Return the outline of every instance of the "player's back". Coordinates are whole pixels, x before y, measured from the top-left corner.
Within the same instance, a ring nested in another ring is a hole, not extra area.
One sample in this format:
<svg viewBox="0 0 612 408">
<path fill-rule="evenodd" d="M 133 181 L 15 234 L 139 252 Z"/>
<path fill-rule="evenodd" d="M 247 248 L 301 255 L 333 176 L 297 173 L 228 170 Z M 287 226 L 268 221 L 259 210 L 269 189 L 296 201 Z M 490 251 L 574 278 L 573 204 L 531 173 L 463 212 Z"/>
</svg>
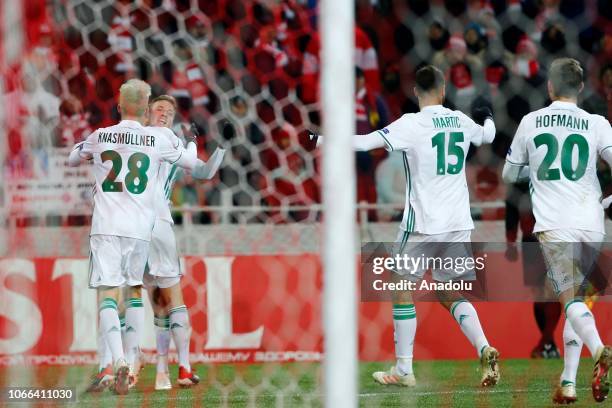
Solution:
<svg viewBox="0 0 612 408">
<path fill-rule="evenodd" d="M 90 135 L 84 144 L 82 150 L 93 158 L 96 184 L 91 234 L 114 235 L 149 240 L 155 217 L 155 205 L 160 157 L 158 145 L 162 142 L 160 135 L 153 129 L 143 127 L 138 121 L 124 120 L 116 125 L 99 129 Z"/>
<path fill-rule="evenodd" d="M 401 119 L 382 131 L 385 135 L 397 134 L 401 136 L 388 137 L 393 149 L 403 151 L 407 181 L 406 208 L 402 225 L 403 230 L 431 234 L 474 229 L 470 213 L 469 194 L 465 174 L 465 160 L 470 144 L 478 136 L 482 136 L 482 128 L 460 111 L 454 111 L 439 105 L 425 107 L 418 113 L 404 115 Z"/>
<path fill-rule="evenodd" d="M 602 148 L 599 128 L 605 119 L 601 116 L 589 114 L 572 103 L 556 101 L 549 106 L 526 115 L 521 122 L 516 135 L 508 157 L 509 162 L 525 160 L 518 151 L 514 155 L 512 149 L 522 149 L 527 156 L 525 163 L 513 164 L 529 164 L 532 200 L 536 219 L 535 232 L 558 229 L 576 229 L 603 232 L 603 210 L 600 203 L 601 191 L 596 172 L 598 153 Z"/>
</svg>

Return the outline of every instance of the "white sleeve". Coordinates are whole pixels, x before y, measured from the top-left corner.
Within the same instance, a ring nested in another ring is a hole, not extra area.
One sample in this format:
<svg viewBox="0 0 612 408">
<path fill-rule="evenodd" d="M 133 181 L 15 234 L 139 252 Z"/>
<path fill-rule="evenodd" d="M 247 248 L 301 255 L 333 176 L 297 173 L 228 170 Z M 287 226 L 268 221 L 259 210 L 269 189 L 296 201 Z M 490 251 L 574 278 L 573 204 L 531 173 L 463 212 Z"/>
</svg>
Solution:
<svg viewBox="0 0 612 408">
<path fill-rule="evenodd" d="M 365 135 L 357 135 L 353 137 L 353 146 L 354 150 L 359 151 L 367 151 L 372 150 L 378 148 L 387 148 L 387 144 L 382 136 L 382 131 L 379 130 Z"/>
<path fill-rule="evenodd" d="M 482 127 L 474 122 L 475 130 L 471 139 L 471 143 L 477 146 L 484 144 L 488 144 L 492 143 L 494 139 L 496 134 L 496 130 L 495 123 L 489 118 L 487 118 Z"/>
<path fill-rule="evenodd" d="M 192 176 L 196 179 L 211 179 L 215 175 L 221 164 L 225 153 L 225 149 L 217 148 L 211 156 L 207 162 L 198 159 L 195 167 L 192 172 Z"/>
<path fill-rule="evenodd" d="M 80 153 L 84 142 L 79 142 L 74 146 L 69 155 L 68 160 L 68 164 L 70 167 L 74 167 L 78 166 L 81 162 L 81 158 Z"/>
<path fill-rule="evenodd" d="M 528 156 L 526 143 L 525 141 L 527 136 L 526 129 L 526 116 L 521 122 L 518 127 L 510 147 L 507 153 L 506 160 L 507 162 L 516 166 L 528 166 Z"/>
<path fill-rule="evenodd" d="M 188 143 L 187 148 L 184 147 L 181 141 L 170 129 L 161 127 L 153 127 L 154 131 L 161 133 L 156 136 L 159 138 L 159 153 L 162 160 L 189 170 L 193 170 L 197 163 L 197 146 L 192 142 Z"/>
<path fill-rule="evenodd" d="M 610 148 L 605 148 L 601 151 L 600 156 L 602 159 L 606 161 L 611 168 L 612 168 L 612 145 L 608 147 Z"/>
<path fill-rule="evenodd" d="M 93 158 L 94 147 L 96 143 L 96 139 L 98 134 L 98 130 L 96 130 L 87 137 L 83 142 L 79 143 L 74 146 L 80 145 L 79 150 L 79 154 L 80 158 L 88 160 Z"/>
<path fill-rule="evenodd" d="M 186 149 L 181 146 L 177 149 L 181 152 L 178 157 L 179 158 L 173 159 L 177 155 L 172 155 L 167 161 L 180 167 L 189 170 L 194 170 L 197 164 L 197 148 L 194 142 L 189 142 Z"/>
<path fill-rule="evenodd" d="M 389 145 L 381 134 L 381 129 L 368 134 L 362 135 L 354 135 L 352 141 L 353 149 L 357 151 L 367 151 L 372 150 L 378 148 L 384 148 L 388 150 L 392 150 Z M 317 141 L 316 147 L 319 147 L 323 142 L 324 136 L 318 136 Z"/>
<path fill-rule="evenodd" d="M 607 162 L 612 165 L 610 161 L 605 157 L 609 157 L 612 149 L 612 128 L 609 122 L 604 118 L 600 116 L 600 124 L 598 128 L 598 143 L 597 150 L 600 156 Z"/>
<path fill-rule="evenodd" d="M 378 133 L 379 137 L 384 141 L 384 146 L 388 151 L 403 150 L 409 147 L 411 139 L 409 130 L 407 128 L 410 120 L 411 114 L 406 114 L 401 117 L 382 129 L 373 133 Z"/>
<path fill-rule="evenodd" d="M 529 180 L 530 172 L 529 166 L 517 165 L 511 163 L 506 161 L 503 168 L 502 175 L 504 182 L 510 184 Z"/>
</svg>

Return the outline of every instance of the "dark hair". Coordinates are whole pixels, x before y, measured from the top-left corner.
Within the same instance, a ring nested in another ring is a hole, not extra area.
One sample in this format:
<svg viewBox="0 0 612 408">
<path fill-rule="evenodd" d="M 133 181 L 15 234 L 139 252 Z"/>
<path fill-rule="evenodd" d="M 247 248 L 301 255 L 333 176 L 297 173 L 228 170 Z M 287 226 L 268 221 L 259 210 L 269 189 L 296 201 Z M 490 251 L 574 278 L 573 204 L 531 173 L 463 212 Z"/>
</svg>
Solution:
<svg viewBox="0 0 612 408">
<path fill-rule="evenodd" d="M 602 66 L 599 72 L 599 77 L 600 81 L 604 76 L 608 70 L 612 70 L 612 63 L 607 63 L 603 66 Z"/>
<path fill-rule="evenodd" d="M 580 91 L 581 85 L 583 82 L 583 70 L 578 61 L 571 58 L 560 58 L 554 60 L 551 64 L 548 74 L 548 78 L 552 85 L 555 96 L 572 97 L 576 97 Z"/>
<path fill-rule="evenodd" d="M 152 99 L 149 104 L 151 106 L 157 102 L 161 101 L 165 101 L 169 102 L 174 108 L 176 112 L 177 109 L 177 102 L 175 98 L 173 96 L 169 95 L 161 95 Z"/>
<path fill-rule="evenodd" d="M 416 87 L 419 92 L 428 92 L 439 89 L 445 86 L 445 82 L 444 75 L 441 70 L 431 65 L 427 65 L 417 70 L 415 77 L 415 83 Z"/>
</svg>

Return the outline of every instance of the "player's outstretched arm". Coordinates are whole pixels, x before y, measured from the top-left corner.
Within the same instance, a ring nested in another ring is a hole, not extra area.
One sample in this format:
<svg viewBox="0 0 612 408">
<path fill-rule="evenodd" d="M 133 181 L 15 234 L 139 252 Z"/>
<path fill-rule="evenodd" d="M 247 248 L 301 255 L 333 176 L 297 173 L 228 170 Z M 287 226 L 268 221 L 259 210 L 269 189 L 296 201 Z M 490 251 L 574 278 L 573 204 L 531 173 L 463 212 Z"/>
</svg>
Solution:
<svg viewBox="0 0 612 408">
<path fill-rule="evenodd" d="M 379 148 L 386 148 L 385 142 L 380 133 L 382 131 L 375 131 L 365 135 L 357 135 L 353 136 L 353 149 L 357 151 L 367 151 Z M 319 135 L 315 132 L 309 131 L 310 144 L 315 146 L 313 147 L 319 147 L 323 140 L 323 136 Z"/>
<path fill-rule="evenodd" d="M 182 143 L 180 140 L 170 129 L 161 127 L 155 127 L 156 131 L 161 132 L 169 132 L 168 137 L 160 137 L 160 154 L 163 160 L 187 170 L 194 170 L 198 161 L 197 154 L 196 135 L 186 135 L 186 139 L 188 140 L 187 147 L 183 147 Z"/>
<path fill-rule="evenodd" d="M 491 108 L 485 105 L 475 109 L 473 115 L 473 119 L 479 127 L 479 137 L 475 137 L 472 141 L 473 145 L 479 146 L 485 143 L 492 143 L 495 137 L 496 129 Z"/>
<path fill-rule="evenodd" d="M 197 163 L 192 173 L 192 177 L 202 180 L 207 179 L 207 180 L 212 179 L 218 170 L 223 160 L 224 156 L 226 150 L 221 148 L 217 148 L 211 156 L 207 162 L 205 162 L 199 159 L 198 158 Z"/>
</svg>

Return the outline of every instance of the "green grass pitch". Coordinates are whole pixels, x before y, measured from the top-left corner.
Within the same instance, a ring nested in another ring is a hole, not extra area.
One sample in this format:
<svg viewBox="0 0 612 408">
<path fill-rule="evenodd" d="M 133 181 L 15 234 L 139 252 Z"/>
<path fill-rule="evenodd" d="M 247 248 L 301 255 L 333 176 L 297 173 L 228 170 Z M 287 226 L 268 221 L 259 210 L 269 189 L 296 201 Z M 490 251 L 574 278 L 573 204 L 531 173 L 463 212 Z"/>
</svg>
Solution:
<svg viewBox="0 0 612 408">
<path fill-rule="evenodd" d="M 95 394 L 84 393 L 94 370 L 92 366 L 18 368 L 0 368 L 0 383 L 3 387 L 18 386 L 58 387 L 68 385 L 76 387 L 79 406 L 104 407 L 110 406 L 133 407 L 169 407 L 198 406 L 213 407 L 222 406 L 239 407 L 322 406 L 321 365 L 316 363 L 292 363 L 288 364 L 246 365 L 199 365 L 195 367 L 203 382 L 193 389 L 174 389 L 168 392 L 154 390 L 155 366 L 149 365 L 142 371 L 139 383 L 127 396 L 117 396 L 108 391 Z M 534 360 L 517 359 L 501 361 L 502 378 L 500 384 L 494 388 L 484 389 L 478 386 L 479 377 L 478 364 L 475 360 L 459 361 L 417 361 L 414 366 L 418 384 L 415 388 L 377 385 L 371 378 L 371 371 L 389 368 L 390 363 L 361 363 L 359 375 L 359 406 L 364 407 L 545 407 L 552 406 L 550 397 L 554 384 L 562 369 L 562 360 Z M 578 407 L 589 407 L 595 405 L 590 392 L 590 376 L 592 365 L 591 359 L 583 359 L 578 376 Z M 176 378 L 176 365 L 171 370 L 171 379 Z M 611 406 L 610 401 L 606 402 L 597 406 Z M 25 404 L 9 404 L 16 407 Z"/>
</svg>

